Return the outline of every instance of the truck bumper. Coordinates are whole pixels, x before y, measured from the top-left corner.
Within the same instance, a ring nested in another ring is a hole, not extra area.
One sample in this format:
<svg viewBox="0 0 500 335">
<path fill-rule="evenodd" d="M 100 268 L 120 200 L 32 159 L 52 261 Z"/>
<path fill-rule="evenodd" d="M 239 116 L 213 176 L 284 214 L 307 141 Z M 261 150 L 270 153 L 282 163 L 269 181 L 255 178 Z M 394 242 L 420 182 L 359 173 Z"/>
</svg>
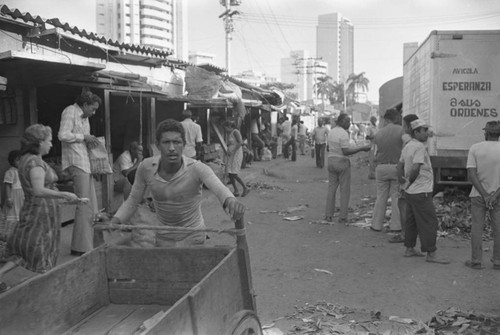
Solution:
<svg viewBox="0 0 500 335">
<path fill-rule="evenodd" d="M 467 157 L 459 156 L 461 157 L 445 156 L 431 156 L 431 162 L 434 172 L 434 180 L 435 184 L 440 185 L 446 185 L 467 186 L 472 184 L 468 180 L 466 164 L 467 160 Z"/>
</svg>

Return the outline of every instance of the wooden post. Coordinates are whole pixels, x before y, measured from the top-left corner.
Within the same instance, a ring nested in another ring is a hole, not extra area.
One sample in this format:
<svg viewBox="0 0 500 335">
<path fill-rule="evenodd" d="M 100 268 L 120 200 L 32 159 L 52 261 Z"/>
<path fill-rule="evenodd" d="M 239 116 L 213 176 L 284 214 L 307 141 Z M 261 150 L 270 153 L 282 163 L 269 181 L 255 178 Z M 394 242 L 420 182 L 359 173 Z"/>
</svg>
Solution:
<svg viewBox="0 0 500 335">
<path fill-rule="evenodd" d="M 236 238 L 236 246 L 238 253 L 238 265 L 240 273 L 241 282 L 242 286 L 242 290 L 245 296 L 243 297 L 244 303 L 244 308 L 251 310 L 256 311 L 255 294 L 253 288 L 251 272 L 251 268 L 248 245 L 245 232 L 242 234 L 238 234 Z M 243 217 L 235 222 L 235 228 L 244 231 L 244 219 Z"/>
<path fill-rule="evenodd" d="M 110 107 L 110 90 L 104 90 L 104 115 L 106 147 L 108 154 L 108 158 L 112 166 L 113 159 L 111 150 L 111 146 Z M 102 184 L 102 205 L 107 211 L 111 210 L 111 206 L 113 198 L 113 186 L 112 184 L 113 180 L 112 175 L 108 174 L 103 176 L 101 180 Z"/>
</svg>

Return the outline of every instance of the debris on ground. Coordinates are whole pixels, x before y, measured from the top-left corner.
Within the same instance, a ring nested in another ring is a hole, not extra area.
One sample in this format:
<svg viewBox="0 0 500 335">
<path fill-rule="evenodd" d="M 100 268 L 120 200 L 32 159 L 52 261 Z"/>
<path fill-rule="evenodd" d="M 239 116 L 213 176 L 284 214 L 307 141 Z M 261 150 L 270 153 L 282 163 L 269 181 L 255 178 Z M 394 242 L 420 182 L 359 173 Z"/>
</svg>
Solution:
<svg viewBox="0 0 500 335">
<path fill-rule="evenodd" d="M 446 237 L 451 235 L 458 236 L 464 239 L 470 239 L 471 227 L 471 208 L 470 199 L 466 191 L 458 189 L 447 189 L 443 192 L 439 192 L 434 196 L 433 201 L 438 219 L 439 225 L 438 237 Z M 373 209 L 375 205 L 376 197 L 364 196 L 361 201 L 351 212 L 349 220 L 349 225 L 368 229 L 371 225 L 371 220 L 373 213 Z M 491 226 L 488 222 L 484 227 L 483 240 L 487 241 L 491 239 L 492 233 Z M 391 211 L 389 202 L 386 212 L 386 224 L 390 219 Z"/>
<path fill-rule="evenodd" d="M 301 216 L 293 216 L 289 217 L 284 217 L 283 220 L 292 221 L 296 221 L 301 220 L 305 217 Z"/>
<path fill-rule="evenodd" d="M 292 314 L 287 316 L 288 319 L 296 322 L 286 334 L 347 334 L 351 335 L 360 334 L 396 334 L 400 335 L 421 333 L 430 335 L 435 334 L 433 330 L 426 326 L 423 322 L 404 318 L 393 317 L 394 322 L 383 316 L 378 312 L 352 309 L 341 305 L 324 302 L 320 302 L 316 304 L 309 304 L 307 303 L 303 306 L 295 306 L 296 311 Z M 407 321 L 411 320 L 411 324 Z"/>
<path fill-rule="evenodd" d="M 314 271 L 325 273 L 331 275 L 332 275 L 334 274 L 330 271 L 322 269 L 314 268 Z"/>
<path fill-rule="evenodd" d="M 394 334 L 401 335 L 408 334 L 447 335 L 458 334 L 467 335 L 500 334 L 500 317 L 488 316 L 471 312 L 464 312 L 454 306 L 444 311 L 439 311 L 427 322 L 399 316 L 385 316 L 379 311 L 370 311 L 349 308 L 341 305 L 324 302 L 314 304 L 307 303 L 303 306 L 295 306 L 295 312 L 285 317 L 294 323 L 286 334 L 303 334 L 314 335 L 333 334 L 366 335 L 371 334 L 390 335 Z"/>
<path fill-rule="evenodd" d="M 277 213 L 278 215 L 285 216 L 292 213 L 300 211 L 304 211 L 308 209 L 310 205 L 306 204 L 299 204 L 299 205 L 291 207 L 285 208 L 287 209 L 275 210 L 262 210 L 258 213 L 262 214 Z M 301 216 L 300 218 L 301 220 L 305 217 Z M 285 218 L 283 219 L 288 219 L 286 218 Z"/>
<path fill-rule="evenodd" d="M 473 312 L 466 311 L 462 311 L 458 308 L 452 307 L 446 310 L 437 312 L 427 324 L 436 331 L 436 335 L 450 335 L 454 334 L 473 335 L 483 335 L 500 334 L 500 318 L 489 315 L 477 314 Z"/>
<path fill-rule="evenodd" d="M 250 190 L 264 190 L 283 191 L 289 191 L 288 189 L 278 186 L 275 185 L 271 185 L 262 181 L 258 181 L 254 182 L 247 182 L 246 185 Z"/>
</svg>

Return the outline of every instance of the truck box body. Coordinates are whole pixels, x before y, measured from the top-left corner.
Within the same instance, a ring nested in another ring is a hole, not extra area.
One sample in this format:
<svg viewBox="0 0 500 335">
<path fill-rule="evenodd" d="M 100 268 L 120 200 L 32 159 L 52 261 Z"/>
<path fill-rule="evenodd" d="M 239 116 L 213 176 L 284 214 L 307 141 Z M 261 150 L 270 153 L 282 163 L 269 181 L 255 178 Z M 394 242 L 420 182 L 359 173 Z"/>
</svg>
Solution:
<svg viewBox="0 0 500 335">
<path fill-rule="evenodd" d="M 500 30 L 488 31 L 433 31 L 404 64 L 403 95 L 403 114 L 415 114 L 430 124 L 435 134 L 428 142 L 428 148 L 436 175 L 435 181 L 439 184 L 467 184 L 466 163 L 468 151 L 471 145 L 484 140 L 483 129 L 487 121 L 499 120 L 500 104 Z"/>
</svg>

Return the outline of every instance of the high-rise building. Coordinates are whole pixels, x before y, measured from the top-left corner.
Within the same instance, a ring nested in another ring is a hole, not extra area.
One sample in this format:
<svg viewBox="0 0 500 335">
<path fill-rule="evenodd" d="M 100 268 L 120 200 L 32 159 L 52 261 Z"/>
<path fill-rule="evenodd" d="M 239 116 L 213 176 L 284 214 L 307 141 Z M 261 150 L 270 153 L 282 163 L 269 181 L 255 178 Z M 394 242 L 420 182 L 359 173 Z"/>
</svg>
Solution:
<svg viewBox="0 0 500 335">
<path fill-rule="evenodd" d="M 295 86 L 294 90 L 297 94 L 297 99 L 300 101 L 304 101 L 318 98 L 315 93 L 315 87 L 316 79 L 326 75 L 328 71 L 328 67 L 327 63 L 316 58 L 311 57 L 309 51 L 305 50 L 299 50 L 290 52 L 290 57 L 281 59 L 281 81 L 284 83 L 294 84 Z"/>
<path fill-rule="evenodd" d="M 316 57 L 317 57 L 328 63 L 328 75 L 332 77 L 334 82 L 343 83 L 354 71 L 354 28 L 349 19 L 345 18 L 339 13 L 332 13 L 330 14 L 319 15 L 318 19 L 317 34 L 317 48 Z"/>
<path fill-rule="evenodd" d="M 188 59 L 187 32 L 187 0 L 97 0 L 96 11 L 96 32 L 110 39 L 130 44 L 136 44 L 159 49 L 169 49 L 173 51 L 175 57 L 186 60 Z"/>
</svg>

